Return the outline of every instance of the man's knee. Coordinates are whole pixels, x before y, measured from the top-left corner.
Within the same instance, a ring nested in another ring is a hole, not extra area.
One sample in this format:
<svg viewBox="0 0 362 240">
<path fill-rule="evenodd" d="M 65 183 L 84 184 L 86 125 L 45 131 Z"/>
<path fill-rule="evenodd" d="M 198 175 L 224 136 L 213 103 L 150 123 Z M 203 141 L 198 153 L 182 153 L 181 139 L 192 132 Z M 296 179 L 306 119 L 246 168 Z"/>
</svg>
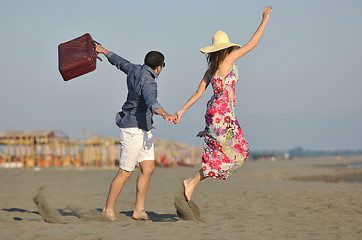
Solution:
<svg viewBox="0 0 362 240">
<path fill-rule="evenodd" d="M 155 166 L 154 161 L 149 160 L 147 161 L 141 162 L 141 171 L 146 174 L 152 174 L 154 172 Z"/>
<path fill-rule="evenodd" d="M 121 169 L 119 169 L 119 170 L 116 177 L 119 178 L 121 178 L 127 180 L 129 179 L 133 172 L 134 171 L 128 171 Z"/>
<path fill-rule="evenodd" d="M 154 171 L 155 169 L 155 167 L 154 160 L 153 162 L 152 160 L 153 163 L 149 168 L 148 170 L 151 175 Z"/>
</svg>

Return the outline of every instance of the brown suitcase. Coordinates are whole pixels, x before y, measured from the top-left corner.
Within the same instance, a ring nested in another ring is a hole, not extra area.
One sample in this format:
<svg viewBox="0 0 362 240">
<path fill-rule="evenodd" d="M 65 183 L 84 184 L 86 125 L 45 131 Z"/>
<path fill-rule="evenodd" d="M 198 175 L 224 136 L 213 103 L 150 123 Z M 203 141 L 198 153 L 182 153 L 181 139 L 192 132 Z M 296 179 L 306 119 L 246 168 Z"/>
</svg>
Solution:
<svg viewBox="0 0 362 240">
<path fill-rule="evenodd" d="M 67 42 L 58 45 L 58 56 L 59 70 L 64 80 L 67 81 L 95 70 L 96 68 L 96 62 L 97 58 L 101 60 L 97 55 L 95 50 L 95 46 L 97 42 L 93 40 L 89 33 L 86 34 Z"/>
</svg>

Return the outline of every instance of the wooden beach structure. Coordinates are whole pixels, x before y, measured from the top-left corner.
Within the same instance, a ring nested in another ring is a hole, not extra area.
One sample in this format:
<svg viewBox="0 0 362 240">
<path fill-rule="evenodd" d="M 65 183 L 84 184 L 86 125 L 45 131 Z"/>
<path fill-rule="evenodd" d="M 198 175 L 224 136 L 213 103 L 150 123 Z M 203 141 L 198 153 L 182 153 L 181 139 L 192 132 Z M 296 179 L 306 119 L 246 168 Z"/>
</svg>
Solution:
<svg viewBox="0 0 362 240">
<path fill-rule="evenodd" d="M 105 137 L 96 136 L 83 140 L 82 149 L 82 166 L 101 167 L 111 167 L 118 166 L 119 159 L 119 155 L 121 147 L 120 143 L 118 138 L 110 137 Z"/>
<path fill-rule="evenodd" d="M 62 130 L 56 130 L 51 129 L 47 130 L 12 130 L 0 131 L 0 168 L 16 168 L 51 167 L 117 167 L 119 163 L 119 156 L 121 148 L 119 138 L 111 137 L 104 137 L 94 134 L 87 130 L 83 130 L 83 139 L 70 139 Z M 193 166 L 201 162 L 202 152 L 202 148 L 188 145 L 181 142 L 171 141 L 166 139 L 156 138 L 154 143 L 155 145 L 155 162 L 157 167 Z"/>
<path fill-rule="evenodd" d="M 4 131 L 0 131 L 0 164 L 11 167 L 16 164 L 22 168 L 26 167 L 27 168 L 37 166 L 59 166 L 66 162 L 72 153 L 76 153 L 75 149 L 72 148 L 69 137 L 60 130 L 26 130 L 22 131 L 12 130 L 8 130 Z"/>
<path fill-rule="evenodd" d="M 164 167 L 187 166 L 193 166 L 201 163 L 202 151 L 202 147 L 189 146 L 188 144 L 181 142 L 172 141 L 165 139 L 160 138 L 156 138 L 154 142 L 155 152 L 155 158 L 156 166 Z"/>
</svg>

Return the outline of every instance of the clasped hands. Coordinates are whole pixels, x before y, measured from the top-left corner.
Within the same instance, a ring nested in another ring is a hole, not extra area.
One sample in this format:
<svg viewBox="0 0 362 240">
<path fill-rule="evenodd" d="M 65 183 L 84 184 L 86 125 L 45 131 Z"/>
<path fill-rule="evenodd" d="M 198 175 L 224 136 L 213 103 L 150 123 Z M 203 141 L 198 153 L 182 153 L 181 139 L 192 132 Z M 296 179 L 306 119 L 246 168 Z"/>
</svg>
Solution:
<svg viewBox="0 0 362 240">
<path fill-rule="evenodd" d="M 167 113 L 164 114 L 163 117 L 166 121 L 166 125 L 167 124 L 169 120 L 171 124 L 175 124 L 179 123 L 179 122 L 181 119 L 183 112 L 182 114 L 181 110 L 179 111 L 173 115 L 171 115 Z"/>
<path fill-rule="evenodd" d="M 175 124 L 179 123 L 184 112 L 180 111 L 182 110 L 179 111 L 173 115 L 171 115 L 167 113 L 164 115 L 163 116 L 166 121 L 166 125 L 167 124 L 169 120 L 171 123 L 172 124 L 176 123 Z M 205 131 L 200 131 L 197 135 L 197 137 L 205 137 L 206 133 Z"/>
</svg>

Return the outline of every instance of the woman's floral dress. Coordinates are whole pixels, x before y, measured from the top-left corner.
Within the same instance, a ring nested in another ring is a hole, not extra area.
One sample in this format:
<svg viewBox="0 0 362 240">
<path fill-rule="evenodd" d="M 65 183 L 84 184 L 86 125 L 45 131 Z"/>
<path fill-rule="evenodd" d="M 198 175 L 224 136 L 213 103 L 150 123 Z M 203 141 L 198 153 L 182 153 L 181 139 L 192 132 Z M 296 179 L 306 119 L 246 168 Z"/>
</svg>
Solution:
<svg viewBox="0 0 362 240">
<path fill-rule="evenodd" d="M 211 98 L 207 105 L 207 109 L 205 117 L 206 125 L 205 129 L 206 135 L 205 135 L 202 165 L 202 169 L 205 176 L 226 180 L 238 168 L 245 162 L 249 154 L 247 143 L 234 113 L 235 103 L 235 85 L 238 80 L 238 70 L 234 64 L 230 73 L 223 78 L 215 76 L 211 78 L 211 82 L 214 94 Z"/>
</svg>

